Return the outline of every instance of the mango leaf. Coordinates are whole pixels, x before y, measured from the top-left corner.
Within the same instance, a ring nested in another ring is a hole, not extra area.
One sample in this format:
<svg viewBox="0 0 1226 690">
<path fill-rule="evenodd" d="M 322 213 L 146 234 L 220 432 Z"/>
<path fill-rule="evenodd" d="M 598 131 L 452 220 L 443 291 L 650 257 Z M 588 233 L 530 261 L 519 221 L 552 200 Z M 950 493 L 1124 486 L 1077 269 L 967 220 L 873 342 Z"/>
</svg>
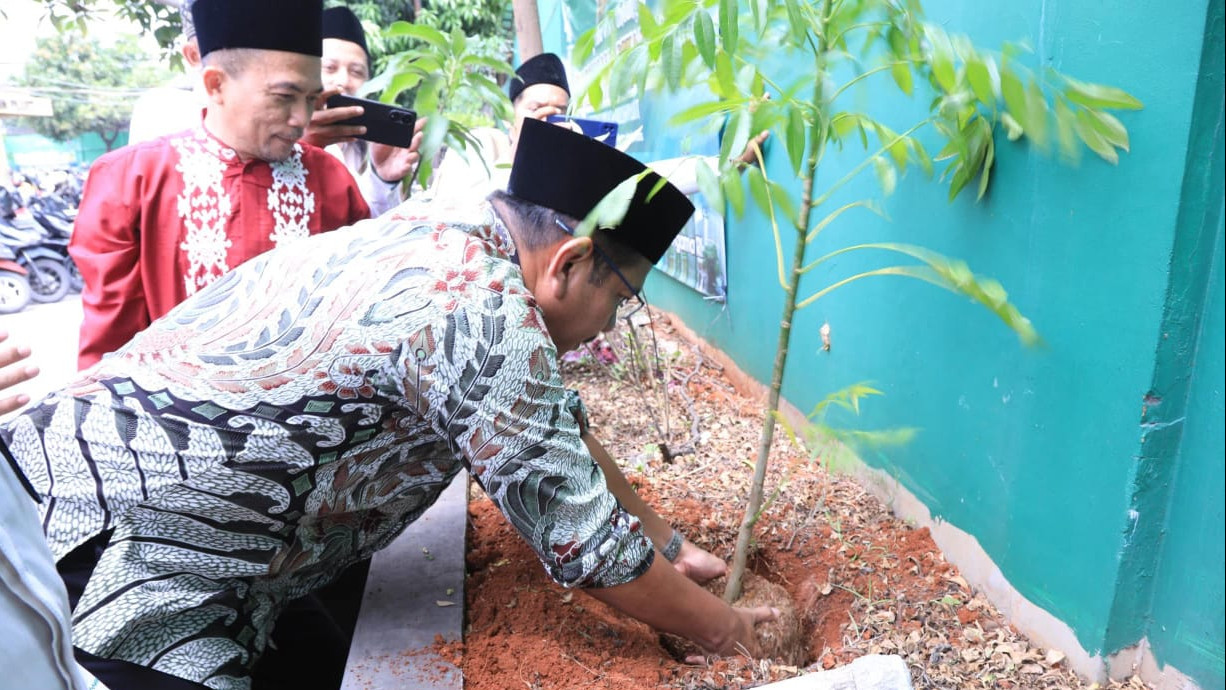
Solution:
<svg viewBox="0 0 1226 690">
<path fill-rule="evenodd" d="M 1061 153 L 1066 159 L 1072 162 L 1079 160 L 1080 149 L 1078 145 L 1075 127 L 1075 115 L 1064 99 L 1057 99 L 1054 110 L 1057 142 Z"/>
<path fill-rule="evenodd" d="M 644 171 L 623 181 L 616 187 L 605 195 L 580 223 L 575 230 L 575 236 L 580 237 L 589 236 L 597 228 L 606 228 L 619 226 L 624 218 L 636 191 L 639 181 L 651 171 Z"/>
<path fill-rule="evenodd" d="M 572 60 L 574 64 L 579 65 L 586 63 L 592 53 L 595 43 L 596 28 L 594 27 L 582 33 L 576 40 L 572 52 Z"/>
<path fill-rule="evenodd" d="M 1072 102 L 1091 108 L 1102 108 L 1135 110 L 1143 107 L 1143 103 L 1120 88 L 1084 82 L 1071 78 L 1065 77 L 1067 88 L 1064 95 Z"/>
<path fill-rule="evenodd" d="M 864 208 L 884 218 L 885 216 L 881 208 L 873 201 L 868 199 L 865 199 L 847 203 L 823 217 L 805 237 L 805 242 L 809 243 L 816 239 L 823 230 L 843 214 L 848 211 L 855 208 Z"/>
<path fill-rule="evenodd" d="M 981 200 L 985 194 L 989 186 L 990 176 L 995 157 L 995 145 L 993 139 L 989 133 L 986 139 L 986 151 L 985 158 L 982 164 L 982 170 L 976 200 Z"/>
<path fill-rule="evenodd" d="M 722 47 L 726 53 L 736 53 L 738 40 L 738 0 L 720 0 L 719 11 L 719 31 Z"/>
<path fill-rule="evenodd" d="M 858 382 L 829 394 L 816 404 L 813 410 L 807 417 L 812 420 L 822 420 L 831 407 L 838 407 L 859 414 L 860 410 L 859 401 L 864 398 L 884 395 L 883 393 L 866 382 Z"/>
<path fill-rule="evenodd" d="M 727 51 L 719 50 L 716 56 L 715 76 L 718 87 L 718 95 L 723 98 L 730 99 L 739 96 L 735 87 L 735 79 L 731 59 Z"/>
<path fill-rule="evenodd" d="M 880 185 L 885 196 L 890 196 L 894 192 L 897 181 L 897 169 L 887 160 L 881 156 L 877 156 L 874 160 L 874 168 Z"/>
<path fill-rule="evenodd" d="M 786 0 L 785 4 L 788 18 L 789 31 L 793 45 L 804 45 L 808 33 L 808 24 L 802 14 L 801 9 L 797 0 Z"/>
<path fill-rule="evenodd" d="M 799 175 L 806 151 L 806 125 L 801 108 L 794 107 L 788 110 L 785 137 L 785 144 L 794 175 Z"/>
<path fill-rule="evenodd" d="M 992 58 L 976 55 L 966 62 L 966 73 L 968 81 L 976 98 L 985 105 L 995 107 L 997 100 L 990 70 L 985 61 Z"/>
<path fill-rule="evenodd" d="M 1102 137 L 1107 142 L 1125 151 L 1129 151 L 1129 138 L 1127 130 L 1119 120 L 1109 113 L 1094 109 L 1088 109 L 1089 123 Z"/>
<path fill-rule="evenodd" d="M 721 184 L 726 201 L 733 211 L 738 217 L 743 214 L 744 206 L 744 191 L 741 185 L 741 180 L 739 175 L 724 175 L 721 179 Z"/>
<path fill-rule="evenodd" d="M 844 254 L 869 250 L 882 250 L 906 255 L 920 261 L 923 265 L 900 265 L 866 271 L 838 281 L 797 303 L 797 309 L 807 306 L 840 287 L 868 277 L 890 275 L 914 278 L 965 296 L 984 306 L 1015 332 L 1024 345 L 1033 346 L 1041 344 L 1042 340 L 1030 320 L 1023 316 L 1009 300 L 1007 293 L 998 281 L 975 275 L 963 261 L 950 259 L 936 252 L 917 246 L 899 243 L 867 243 L 846 247 L 827 253 L 805 270 Z"/>
<path fill-rule="evenodd" d="M 1028 129 L 1027 134 L 1036 144 L 1042 148 L 1046 147 L 1048 139 L 1048 121 L 1049 117 L 1046 99 L 1037 81 L 1030 81 L 1026 91 L 1026 102 Z"/>
<path fill-rule="evenodd" d="M 900 62 L 894 63 L 891 67 L 891 74 L 895 82 L 903 93 L 909 96 L 912 94 L 913 88 L 912 73 L 909 65 Z"/>
<path fill-rule="evenodd" d="M 1028 112 L 1025 87 L 1018 76 L 1011 69 L 1003 68 L 1000 75 L 1002 95 L 1006 105 L 1007 113 L 1020 131 L 1028 133 L 1031 125 L 1028 121 Z M 1007 129 L 1013 129 L 1007 124 Z"/>
<path fill-rule="evenodd" d="M 929 46 L 929 63 L 939 86 L 947 93 L 955 91 L 957 79 L 953 58 L 953 49 L 948 36 L 944 31 L 933 25 L 925 25 L 924 30 Z"/>
<path fill-rule="evenodd" d="M 424 41 L 437 50 L 443 50 L 448 42 L 447 36 L 438 30 L 423 24 L 396 21 L 383 32 L 384 36 L 388 38 L 408 37 Z"/>
<path fill-rule="evenodd" d="M 770 217 L 773 213 L 773 206 L 771 201 L 771 197 L 761 170 L 756 166 L 751 166 L 746 170 L 745 175 L 748 186 L 752 197 L 764 215 Z"/>
<path fill-rule="evenodd" d="M 656 21 L 655 17 L 645 3 L 639 3 L 637 9 L 639 27 L 644 41 L 651 42 L 659 35 L 661 30 L 659 25 Z"/>
<path fill-rule="evenodd" d="M 700 193 L 702 193 L 710 207 L 718 210 L 722 215 L 724 206 L 724 198 L 719 179 L 704 157 L 695 162 L 696 177 Z"/>
<path fill-rule="evenodd" d="M 1099 133 L 1097 123 L 1086 109 L 1077 110 L 1074 128 L 1077 134 L 1088 147 L 1102 158 L 1113 165 L 1118 164 L 1118 155 L 1114 146 Z"/>
<path fill-rule="evenodd" d="M 716 35 L 713 22 L 709 14 L 704 10 L 700 10 L 695 13 L 694 29 L 695 41 L 699 52 L 708 68 L 715 68 Z"/>
<path fill-rule="evenodd" d="M 1023 135 L 1023 128 L 1007 111 L 1000 114 L 1001 122 L 1006 130 L 1006 136 L 1009 141 L 1016 141 Z"/>
<path fill-rule="evenodd" d="M 726 113 L 745 104 L 745 99 L 735 99 L 733 100 L 719 100 L 696 104 L 677 113 L 668 120 L 669 125 L 680 125 L 697 120 L 706 119 L 714 115 Z"/>
</svg>

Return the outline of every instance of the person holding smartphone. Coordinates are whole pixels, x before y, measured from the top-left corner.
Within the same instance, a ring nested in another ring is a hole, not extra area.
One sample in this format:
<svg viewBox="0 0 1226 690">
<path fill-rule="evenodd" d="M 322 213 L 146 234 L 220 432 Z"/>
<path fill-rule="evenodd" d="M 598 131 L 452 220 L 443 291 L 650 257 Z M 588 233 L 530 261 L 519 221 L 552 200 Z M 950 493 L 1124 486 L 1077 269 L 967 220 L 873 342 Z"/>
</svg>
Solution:
<svg viewBox="0 0 1226 690">
<path fill-rule="evenodd" d="M 187 130 L 106 153 L 93 164 L 82 197 L 69 250 L 84 279 L 78 364 L 85 369 L 187 298 L 257 254 L 370 217 L 369 207 L 345 166 L 323 150 L 300 141 L 321 93 L 322 0 L 303 1 L 290 13 L 285 3 L 274 0 L 196 0 L 192 7 L 197 42 L 203 61 L 200 78 L 208 100 L 203 119 Z"/>
<path fill-rule="evenodd" d="M 364 128 L 341 123 L 363 113 L 359 106 L 320 109 L 315 112 L 305 135 L 305 140 L 326 150 L 342 161 L 353 176 L 371 208 L 372 216 L 379 216 L 400 203 L 404 197 L 405 178 L 412 174 L 419 160 L 418 150 L 425 118 L 418 118 L 413 126 L 412 141 L 408 147 L 391 146 L 362 139 Z M 369 78 L 371 66 L 364 30 L 358 17 L 347 7 L 334 7 L 324 10 L 321 68 L 325 99 L 335 94 L 356 96 Z"/>
</svg>

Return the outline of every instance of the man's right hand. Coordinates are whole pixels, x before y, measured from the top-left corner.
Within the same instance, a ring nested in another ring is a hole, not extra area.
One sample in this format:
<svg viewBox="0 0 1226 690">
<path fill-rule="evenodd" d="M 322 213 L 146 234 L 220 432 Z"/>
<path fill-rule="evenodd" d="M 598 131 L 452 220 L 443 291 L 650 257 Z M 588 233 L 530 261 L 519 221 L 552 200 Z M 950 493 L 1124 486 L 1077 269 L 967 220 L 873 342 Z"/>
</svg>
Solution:
<svg viewBox="0 0 1226 690">
<path fill-rule="evenodd" d="M 311 120 L 301 140 L 321 148 L 334 144 L 348 142 L 365 133 L 366 127 L 358 125 L 340 125 L 339 122 L 362 115 L 365 110 L 360 106 L 348 106 L 336 108 L 326 108 L 326 100 L 332 96 L 341 93 L 340 89 L 329 89 L 321 94 L 316 103 L 316 108 L 312 115 Z"/>
<path fill-rule="evenodd" d="M 27 365 L 19 367 L 16 363 L 30 356 L 30 350 L 26 347 L 20 347 L 10 344 L 5 344 L 9 334 L 0 331 L 0 391 L 30 379 L 37 375 L 39 371 L 38 367 Z M 29 396 L 21 394 L 0 398 L 0 414 L 4 414 L 20 408 L 29 402 Z"/>
</svg>

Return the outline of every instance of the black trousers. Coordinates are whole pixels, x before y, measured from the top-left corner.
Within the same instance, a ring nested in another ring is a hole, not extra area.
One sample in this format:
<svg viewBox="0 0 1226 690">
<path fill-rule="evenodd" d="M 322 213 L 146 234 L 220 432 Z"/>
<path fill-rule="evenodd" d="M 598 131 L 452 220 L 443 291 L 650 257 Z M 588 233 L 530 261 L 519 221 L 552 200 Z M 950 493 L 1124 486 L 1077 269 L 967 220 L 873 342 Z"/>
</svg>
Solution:
<svg viewBox="0 0 1226 690">
<path fill-rule="evenodd" d="M 340 688 L 370 564 L 368 559 L 350 567 L 336 581 L 314 593 L 291 602 L 277 620 L 270 646 L 253 668 L 253 690 L 336 690 Z M 111 690 L 203 690 L 206 686 L 136 664 L 98 657 L 78 648 L 73 648 L 77 661 Z M 74 610 L 110 536 L 109 532 L 98 536 L 75 549 L 56 564 L 66 587 L 70 604 Z"/>
</svg>

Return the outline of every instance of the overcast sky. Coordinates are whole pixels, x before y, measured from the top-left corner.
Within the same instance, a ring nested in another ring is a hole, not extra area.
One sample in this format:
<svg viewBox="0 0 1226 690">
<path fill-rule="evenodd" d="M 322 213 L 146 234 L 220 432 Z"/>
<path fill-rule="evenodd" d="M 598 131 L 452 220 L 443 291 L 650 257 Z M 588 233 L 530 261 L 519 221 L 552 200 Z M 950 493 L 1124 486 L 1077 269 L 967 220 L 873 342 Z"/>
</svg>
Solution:
<svg viewBox="0 0 1226 690">
<path fill-rule="evenodd" d="M 10 84 L 13 77 L 20 74 L 26 58 L 34 49 L 36 37 L 54 34 L 55 29 L 45 17 L 45 11 L 39 0 L 4 0 L 0 5 L 0 85 Z M 118 33 L 139 34 L 139 26 L 115 18 L 108 12 L 104 12 L 102 20 L 89 25 L 91 34 L 104 37 Z M 156 54 L 156 42 L 149 36 L 146 41 Z M 109 3 L 100 3 L 105 7 Z"/>
</svg>

